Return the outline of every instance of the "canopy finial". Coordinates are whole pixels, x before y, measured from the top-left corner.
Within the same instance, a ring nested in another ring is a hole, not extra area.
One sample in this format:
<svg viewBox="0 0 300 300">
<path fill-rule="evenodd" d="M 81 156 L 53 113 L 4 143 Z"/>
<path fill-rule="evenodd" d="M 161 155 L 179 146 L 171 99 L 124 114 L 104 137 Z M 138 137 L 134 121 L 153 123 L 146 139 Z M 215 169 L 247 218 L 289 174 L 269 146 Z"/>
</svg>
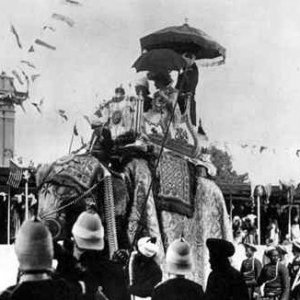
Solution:
<svg viewBox="0 0 300 300">
<path fill-rule="evenodd" d="M 188 25 L 188 22 L 189 20 L 186 16 L 184 19 L 184 24 Z"/>
</svg>

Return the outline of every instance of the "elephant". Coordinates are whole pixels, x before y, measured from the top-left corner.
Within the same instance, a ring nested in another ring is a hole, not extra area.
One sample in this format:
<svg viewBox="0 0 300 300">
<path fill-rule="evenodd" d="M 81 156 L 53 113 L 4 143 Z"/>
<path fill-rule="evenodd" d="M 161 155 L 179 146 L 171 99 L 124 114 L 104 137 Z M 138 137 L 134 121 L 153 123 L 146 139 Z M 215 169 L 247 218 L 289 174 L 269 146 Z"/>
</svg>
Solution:
<svg viewBox="0 0 300 300">
<path fill-rule="evenodd" d="M 38 194 L 39 202 L 38 213 L 41 218 L 49 227 L 56 239 L 63 239 L 70 236 L 71 228 L 79 213 L 91 206 L 96 208 L 104 224 L 106 240 L 106 251 L 111 256 L 116 249 L 132 249 L 137 237 L 148 235 L 157 237 L 163 256 L 168 246 L 173 240 L 182 236 L 190 244 L 196 266 L 189 278 L 205 287 L 206 281 L 210 271 L 208 250 L 205 244 L 207 238 L 221 238 L 232 241 L 232 230 L 222 192 L 213 180 L 194 173 L 189 179 L 195 183 L 191 194 L 192 211 L 188 210 L 190 206 L 176 202 L 174 207 L 168 207 L 168 201 L 159 196 L 158 188 L 159 182 L 157 174 L 153 174 L 153 166 L 147 157 L 140 155 L 130 155 L 122 161 L 118 160 L 118 170 L 107 160 L 100 163 L 99 159 L 87 152 L 82 154 L 73 154 L 59 159 L 50 165 L 42 166 L 37 173 Z M 166 186 L 168 193 L 177 187 L 172 184 L 172 180 L 180 183 L 189 181 L 182 179 L 175 171 L 171 176 L 171 186 Z M 163 154 L 168 157 L 170 151 Z M 153 185 L 150 181 L 154 178 Z M 165 206 L 160 204 L 167 202 Z M 181 212 L 186 210 L 186 214 Z"/>
</svg>

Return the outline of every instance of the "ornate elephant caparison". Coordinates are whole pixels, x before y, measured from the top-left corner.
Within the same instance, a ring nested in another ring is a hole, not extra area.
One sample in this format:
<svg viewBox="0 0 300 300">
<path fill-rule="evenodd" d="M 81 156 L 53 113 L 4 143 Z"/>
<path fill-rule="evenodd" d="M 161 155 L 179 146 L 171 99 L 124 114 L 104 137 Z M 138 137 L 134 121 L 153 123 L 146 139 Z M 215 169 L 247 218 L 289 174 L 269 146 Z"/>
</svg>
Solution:
<svg viewBox="0 0 300 300">
<path fill-rule="evenodd" d="M 218 238 L 231 239 L 231 228 L 223 196 L 220 190 L 212 180 L 201 176 L 198 169 L 203 168 L 209 169 L 209 165 L 199 158 L 199 146 L 197 142 L 197 137 L 186 114 L 181 117 L 180 124 L 176 124 L 168 139 L 157 168 L 154 173 L 153 166 L 155 164 L 162 137 L 146 126 L 141 115 L 139 121 L 131 124 L 139 124 L 140 132 L 130 135 L 130 131 L 120 136 L 119 140 L 115 139 L 108 154 L 107 148 L 100 146 L 109 144 L 102 136 L 94 145 L 95 153 L 87 153 L 80 155 L 72 155 L 58 160 L 39 173 L 39 214 L 49 226 L 53 233 L 60 239 L 70 234 L 71 228 L 78 214 L 91 204 L 95 206 L 103 221 L 106 234 L 106 249 L 110 257 L 117 248 L 131 249 L 137 230 L 140 235 L 147 235 L 156 236 L 163 252 L 173 240 L 183 235 L 190 244 L 195 261 L 195 268 L 190 278 L 204 285 L 209 272 L 208 251 L 205 246 L 206 239 L 212 237 Z M 79 201 L 74 200 L 93 187 L 91 193 Z M 137 135 L 146 137 L 146 141 L 136 140 Z M 110 131 L 112 124 L 106 124 L 106 130 Z M 73 203 L 65 209 L 59 210 L 62 206 Z M 188 137 L 185 142 L 179 138 L 183 136 Z M 153 178 L 153 188 L 148 190 Z M 184 135 L 177 133 L 180 128 Z"/>
</svg>

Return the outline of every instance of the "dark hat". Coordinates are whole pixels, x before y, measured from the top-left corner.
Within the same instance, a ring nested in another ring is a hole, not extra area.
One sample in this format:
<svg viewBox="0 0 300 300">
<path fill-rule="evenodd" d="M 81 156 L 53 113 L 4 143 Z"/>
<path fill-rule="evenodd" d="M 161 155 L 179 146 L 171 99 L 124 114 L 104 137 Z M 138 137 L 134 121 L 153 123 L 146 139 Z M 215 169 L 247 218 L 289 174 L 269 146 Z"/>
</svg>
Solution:
<svg viewBox="0 0 300 300">
<path fill-rule="evenodd" d="M 286 255 L 288 252 L 286 248 L 284 247 L 286 246 L 278 245 L 276 248 L 280 255 Z"/>
<path fill-rule="evenodd" d="M 120 86 L 121 87 L 117 87 L 115 90 L 116 95 L 118 93 L 125 95 L 125 91 L 124 88 Z"/>
<path fill-rule="evenodd" d="M 257 250 L 257 248 L 252 244 L 248 243 L 244 243 L 245 248 L 249 248 L 250 249 L 254 252 L 258 251 Z"/>
<path fill-rule="evenodd" d="M 271 255 L 274 251 L 276 251 L 278 252 L 278 249 L 276 247 L 272 246 L 268 246 L 266 250 L 265 249 L 265 254 L 269 259 Z"/>
<path fill-rule="evenodd" d="M 235 253 L 235 249 L 232 243 L 228 241 L 221 239 L 209 238 L 208 240 L 207 238 L 206 244 L 211 254 L 212 253 L 219 255 L 217 256 L 227 257 L 231 257 Z"/>
<path fill-rule="evenodd" d="M 293 249 L 299 252 L 300 252 L 300 241 L 298 240 L 294 240 L 292 243 L 292 245 Z"/>
</svg>

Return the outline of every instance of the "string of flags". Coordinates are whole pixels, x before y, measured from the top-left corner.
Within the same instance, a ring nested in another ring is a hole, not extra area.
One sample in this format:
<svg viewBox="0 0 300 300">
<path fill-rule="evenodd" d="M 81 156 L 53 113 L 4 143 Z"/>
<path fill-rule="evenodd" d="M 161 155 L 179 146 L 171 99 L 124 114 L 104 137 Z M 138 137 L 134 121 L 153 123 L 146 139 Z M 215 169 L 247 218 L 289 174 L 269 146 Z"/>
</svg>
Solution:
<svg viewBox="0 0 300 300">
<path fill-rule="evenodd" d="M 265 145 L 260 145 L 248 143 L 237 143 L 223 142 L 225 150 L 229 150 L 229 144 L 234 145 L 237 147 L 239 147 L 245 151 L 248 150 L 252 152 L 253 154 L 257 153 L 258 154 L 271 153 L 275 154 L 279 152 L 279 148 L 269 147 Z M 285 148 L 280 148 L 282 152 L 282 150 L 291 153 L 294 151 L 295 156 L 300 159 L 300 147 L 297 149 L 291 150 L 291 147 L 287 147 Z M 216 142 L 211 142 L 211 144 L 218 147 L 219 146 L 223 147 L 222 146 L 222 142 L 214 141 Z"/>
<path fill-rule="evenodd" d="M 27 97 L 21 101 L 14 103 L 20 105 L 24 112 L 26 112 L 23 106 L 23 102 L 27 99 L 30 98 L 29 91 L 37 79 L 41 77 L 41 73 L 38 69 L 37 64 L 34 62 L 36 50 L 37 51 L 42 48 L 51 51 L 56 51 L 57 49 L 56 45 L 49 41 L 49 38 L 47 38 L 47 33 L 54 33 L 58 31 L 58 26 L 57 28 L 59 22 L 65 24 L 69 27 L 75 27 L 75 21 L 65 13 L 63 14 L 59 12 L 53 12 L 50 16 L 48 20 L 43 24 L 42 29 L 39 35 L 34 40 L 32 44 L 27 48 L 20 35 L 18 32 L 17 28 L 14 24 L 10 24 L 10 31 L 14 38 L 17 47 L 22 51 L 24 58 L 18 62 L 19 66 L 10 71 L 12 76 L 20 86 L 24 86 L 26 82 L 25 88 L 27 88 Z M 70 0 L 64 0 L 63 3 L 74 7 L 81 7 L 81 1 Z M 31 104 L 36 108 L 37 112 L 41 114 L 41 105 L 43 104 L 44 98 L 42 103 L 37 101 L 32 101 Z M 62 118 L 67 121 L 68 117 L 64 114 L 60 112 Z"/>
</svg>

